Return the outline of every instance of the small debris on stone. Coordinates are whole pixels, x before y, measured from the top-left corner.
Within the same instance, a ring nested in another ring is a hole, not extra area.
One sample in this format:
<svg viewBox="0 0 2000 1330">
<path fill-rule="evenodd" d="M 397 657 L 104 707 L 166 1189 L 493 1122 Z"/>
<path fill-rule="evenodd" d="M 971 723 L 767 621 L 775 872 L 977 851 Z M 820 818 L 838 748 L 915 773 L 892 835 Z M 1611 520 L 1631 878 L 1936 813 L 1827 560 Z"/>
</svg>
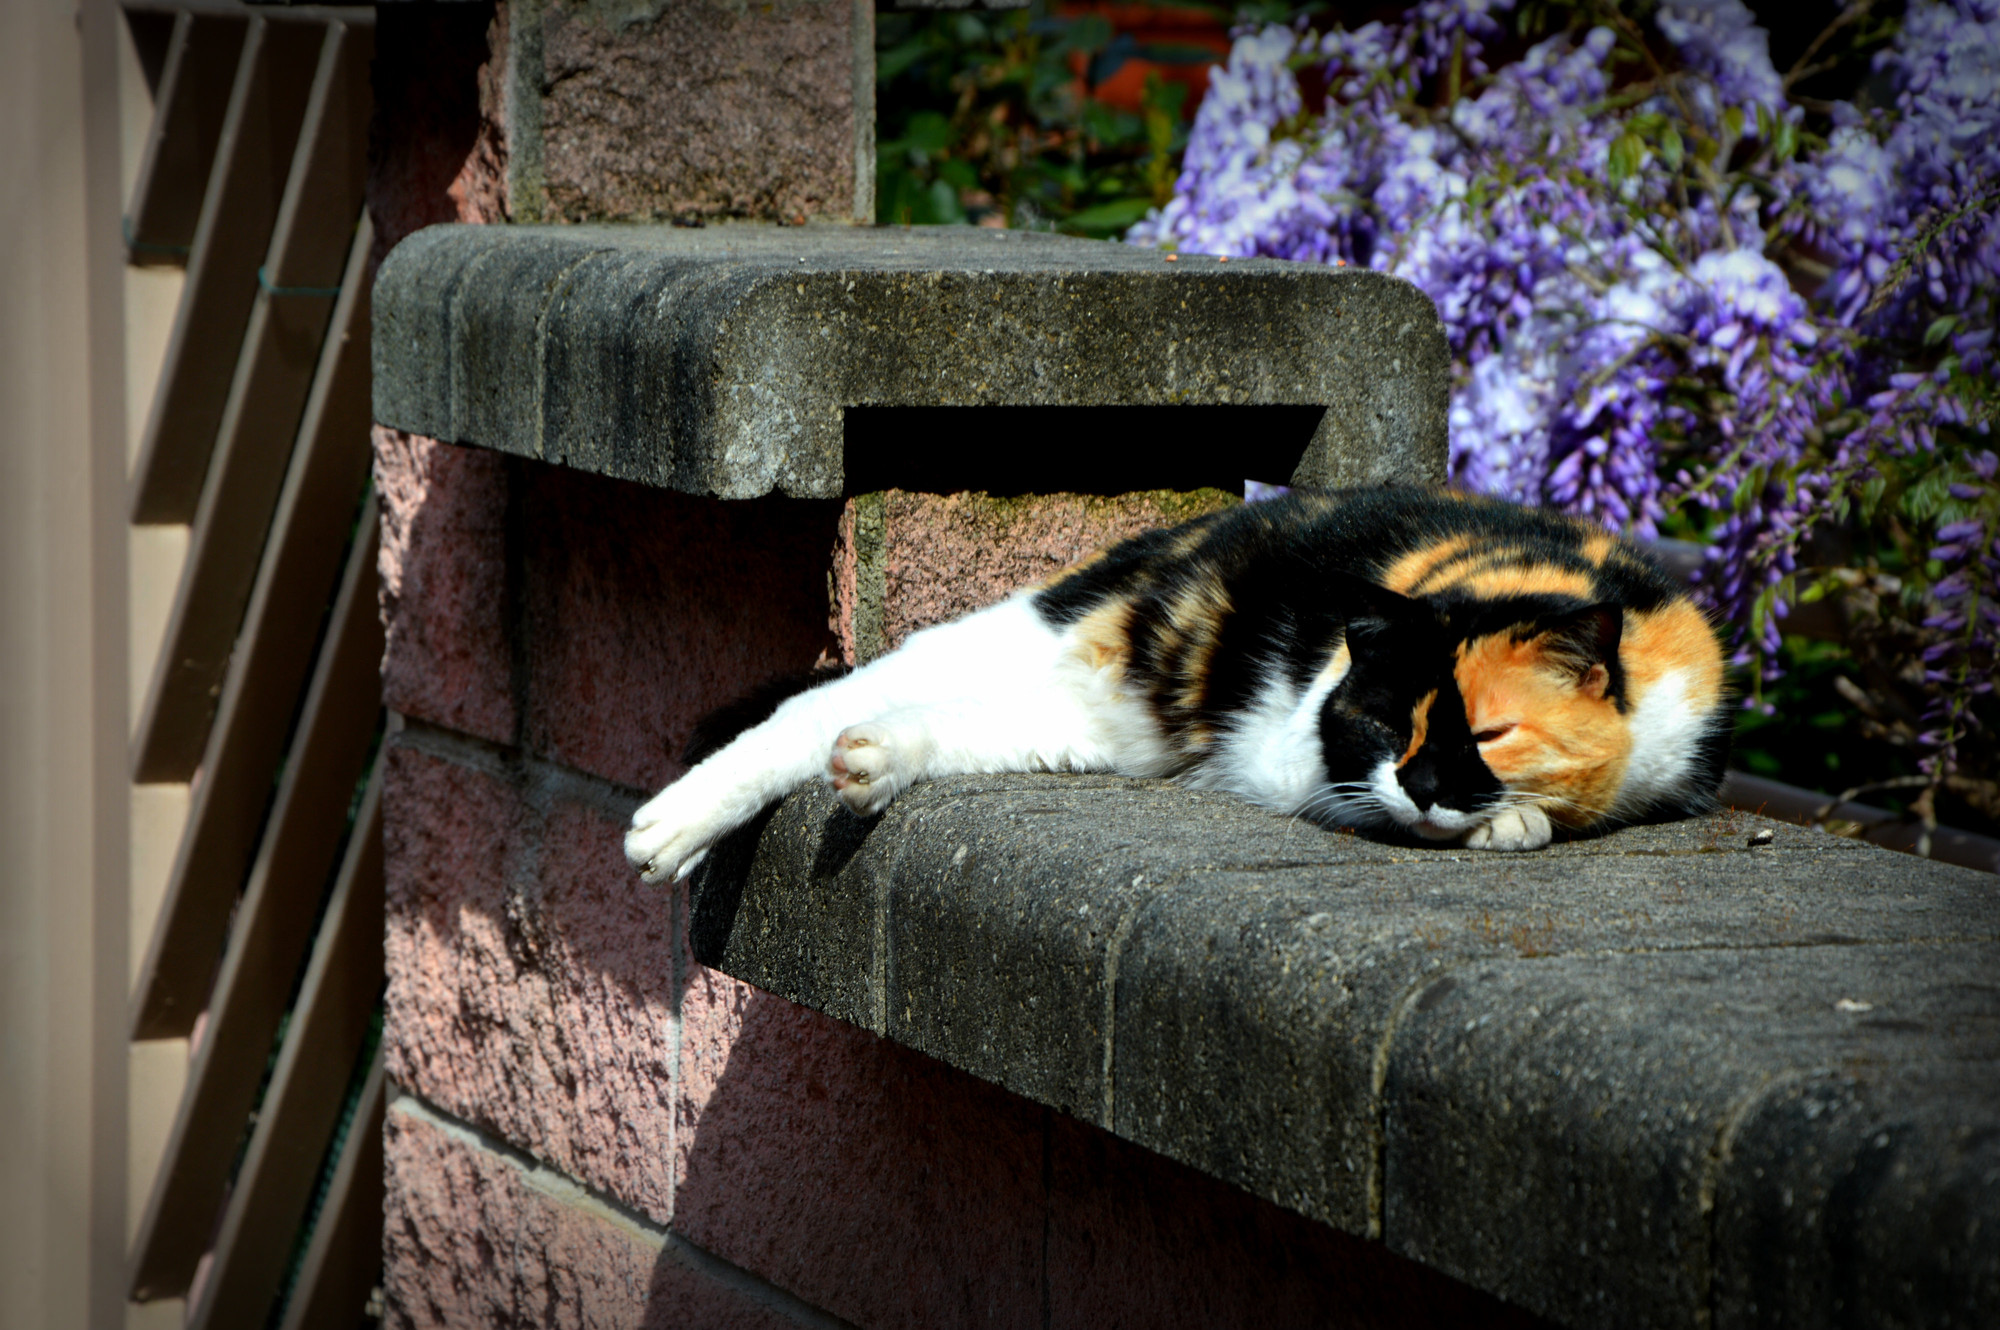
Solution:
<svg viewBox="0 0 2000 1330">
<path fill-rule="evenodd" d="M 1843 998 L 1838 1000 L 1833 1004 L 1836 1010 L 1847 1013 L 1863 1013 L 1873 1010 L 1874 1003 L 1847 998 Z"/>
<path fill-rule="evenodd" d="M 1170 253 L 1164 256 L 1165 261 L 1170 262 L 1176 262 L 1178 259 L 1178 255 Z"/>
<path fill-rule="evenodd" d="M 1751 847 L 1758 847 L 1772 844 L 1776 838 L 1773 829 L 1765 828 L 1757 831 L 1748 837 L 1747 845 Z"/>
</svg>

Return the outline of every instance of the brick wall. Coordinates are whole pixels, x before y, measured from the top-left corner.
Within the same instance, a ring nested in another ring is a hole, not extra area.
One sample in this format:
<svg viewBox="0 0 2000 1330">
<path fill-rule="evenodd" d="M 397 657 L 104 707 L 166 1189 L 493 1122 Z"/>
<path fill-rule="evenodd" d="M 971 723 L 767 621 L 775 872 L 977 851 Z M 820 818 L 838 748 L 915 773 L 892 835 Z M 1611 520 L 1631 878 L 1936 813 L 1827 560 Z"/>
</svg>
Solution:
<svg viewBox="0 0 2000 1330">
<path fill-rule="evenodd" d="M 859 1325 L 1457 1324 L 1496 1307 L 1448 1281 L 924 1057 L 702 967 L 688 950 L 686 893 L 641 885 L 620 854 L 622 823 L 644 793 L 678 772 L 673 756 L 699 714 L 762 678 L 808 666 L 831 646 L 827 589 L 843 515 L 839 505 L 775 499 L 730 504 L 667 493 L 377 430 L 377 482 L 385 507 L 386 701 L 404 719 L 387 752 L 388 975 L 387 1066 L 402 1095 L 389 1123 L 387 1286 L 393 1324 L 736 1325 L 825 1314 Z M 1051 522 L 1069 522 L 1077 504 L 1054 499 Z"/>
<path fill-rule="evenodd" d="M 381 497 L 385 700 L 397 719 L 386 750 L 386 1065 L 396 1088 L 386 1127 L 385 1295 L 391 1326 L 1138 1325 L 1503 1323 L 1511 1315 L 1463 1287 L 905 1049 L 707 969 L 690 954 L 686 891 L 644 887 L 622 861 L 621 828 L 640 798 L 680 773 L 677 756 L 699 716 L 761 681 L 835 655 L 867 657 L 917 628 L 1054 570 L 1107 538 L 1221 502 L 1218 495 L 1012 500 L 891 494 L 842 504 L 773 499 L 728 503 L 648 490 L 378 428 L 375 479 Z M 383 247 L 431 222 L 676 212 L 865 214 L 825 163 L 852 160 L 865 184 L 866 119 L 840 103 L 839 32 L 864 35 L 870 6 L 798 2 L 701 30 L 643 5 L 386 7 L 380 18 L 369 202 Z M 589 145 L 592 98 L 664 124 L 678 95 L 689 123 L 765 121 L 756 99 L 787 100 L 784 80 L 736 78 L 710 48 L 679 84 L 644 75 L 686 42 L 718 35 L 783 59 L 806 84 L 814 114 L 786 119 L 782 146 L 816 168 L 759 175 L 771 155 L 712 133 L 675 159 Z"/>
</svg>

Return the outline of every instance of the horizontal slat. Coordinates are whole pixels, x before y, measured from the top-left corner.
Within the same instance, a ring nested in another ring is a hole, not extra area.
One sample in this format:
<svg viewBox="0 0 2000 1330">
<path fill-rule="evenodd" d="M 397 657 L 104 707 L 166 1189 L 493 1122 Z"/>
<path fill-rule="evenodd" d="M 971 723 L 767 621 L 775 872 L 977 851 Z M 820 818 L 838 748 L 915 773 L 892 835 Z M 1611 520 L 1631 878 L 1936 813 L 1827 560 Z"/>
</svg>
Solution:
<svg viewBox="0 0 2000 1330">
<path fill-rule="evenodd" d="M 141 782 L 186 780 L 201 759 L 221 682 L 243 615 L 301 414 L 361 210 L 369 107 L 368 76 L 371 34 L 330 25 L 284 199 L 263 270 L 269 284 L 256 298 L 193 526 L 186 561 L 135 738 L 135 772 Z M 350 281 L 364 280 L 365 250 L 359 264 L 348 263 Z"/>
<path fill-rule="evenodd" d="M 256 270 L 265 255 L 325 33 L 322 26 L 272 22 L 260 17 L 249 22 L 189 256 L 187 280 L 141 445 L 132 498 L 133 521 L 150 524 L 186 522 L 193 516 L 257 287 Z"/>
<path fill-rule="evenodd" d="M 173 18 L 173 31 L 156 95 L 156 111 L 127 212 L 126 237 L 131 261 L 137 264 L 184 263 L 188 259 L 227 110 L 248 22 L 243 15 L 197 15 L 181 12 Z"/>
<path fill-rule="evenodd" d="M 190 1330 L 261 1326 L 268 1320 L 343 1106 L 343 1101 L 383 985 L 383 855 L 381 835 L 381 771 L 378 765 L 359 810 L 335 890 L 327 906 L 243 1163 L 238 1171 L 216 1239 L 213 1264 L 186 1322 Z"/>
<path fill-rule="evenodd" d="M 279 1330 L 352 1330 L 360 1323 L 368 1296 L 379 1280 L 382 1268 L 382 1230 L 385 1193 L 383 1139 L 386 1087 L 382 1053 L 378 1047 Z"/>
<path fill-rule="evenodd" d="M 130 1294 L 137 1302 L 184 1294 L 209 1239 L 235 1155 L 284 1010 L 308 948 L 314 918 L 379 713 L 378 665 L 382 639 L 376 604 L 377 523 L 372 499 L 352 555 L 262 852 L 240 905 L 179 1111 L 130 1256 Z"/>
<path fill-rule="evenodd" d="M 364 223 L 355 237 L 350 285 L 336 310 L 270 538 L 225 680 L 188 824 L 134 993 L 134 1038 L 185 1035 L 207 998 L 230 909 L 245 878 L 287 730 L 309 673 L 322 612 L 339 576 L 340 557 L 368 470 L 369 305 L 360 278 L 372 236 Z"/>
</svg>

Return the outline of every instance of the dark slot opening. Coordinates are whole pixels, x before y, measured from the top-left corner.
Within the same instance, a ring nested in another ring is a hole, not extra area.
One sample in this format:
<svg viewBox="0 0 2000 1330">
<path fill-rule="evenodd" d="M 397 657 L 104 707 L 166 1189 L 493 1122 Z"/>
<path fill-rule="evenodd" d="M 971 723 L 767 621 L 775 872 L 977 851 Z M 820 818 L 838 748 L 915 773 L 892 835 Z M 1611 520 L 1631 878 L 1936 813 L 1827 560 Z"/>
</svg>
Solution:
<svg viewBox="0 0 2000 1330">
<path fill-rule="evenodd" d="M 1107 494 L 1156 489 L 1191 490 L 1210 486 L 1238 493 L 1245 478 L 1283 484 L 1291 478 L 1326 409 L 1318 405 L 1022 407 L 849 407 L 844 414 L 845 491 L 856 495 L 890 488 L 931 493 L 978 490 L 1001 495 L 1064 492 Z"/>
</svg>

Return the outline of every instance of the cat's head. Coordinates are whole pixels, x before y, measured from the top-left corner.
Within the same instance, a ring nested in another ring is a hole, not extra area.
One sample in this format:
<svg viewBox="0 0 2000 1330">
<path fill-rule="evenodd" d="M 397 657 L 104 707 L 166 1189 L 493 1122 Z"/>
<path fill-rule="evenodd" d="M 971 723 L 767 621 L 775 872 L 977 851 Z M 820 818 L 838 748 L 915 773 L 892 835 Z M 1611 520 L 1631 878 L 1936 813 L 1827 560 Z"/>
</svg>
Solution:
<svg viewBox="0 0 2000 1330">
<path fill-rule="evenodd" d="M 1600 819 L 1613 809 L 1630 755 L 1632 736 L 1623 713 L 1623 679 L 1618 658 L 1624 611 L 1608 604 L 1511 614 L 1491 604 L 1473 615 L 1370 587 L 1362 611 L 1349 619 L 1340 653 L 1346 657 L 1346 675 L 1321 708 L 1320 727 L 1325 761 L 1341 814 L 1380 824 L 1393 824 L 1426 839 L 1456 840 L 1487 821 L 1509 803 L 1534 803 L 1555 821 L 1581 827 Z"/>
</svg>

